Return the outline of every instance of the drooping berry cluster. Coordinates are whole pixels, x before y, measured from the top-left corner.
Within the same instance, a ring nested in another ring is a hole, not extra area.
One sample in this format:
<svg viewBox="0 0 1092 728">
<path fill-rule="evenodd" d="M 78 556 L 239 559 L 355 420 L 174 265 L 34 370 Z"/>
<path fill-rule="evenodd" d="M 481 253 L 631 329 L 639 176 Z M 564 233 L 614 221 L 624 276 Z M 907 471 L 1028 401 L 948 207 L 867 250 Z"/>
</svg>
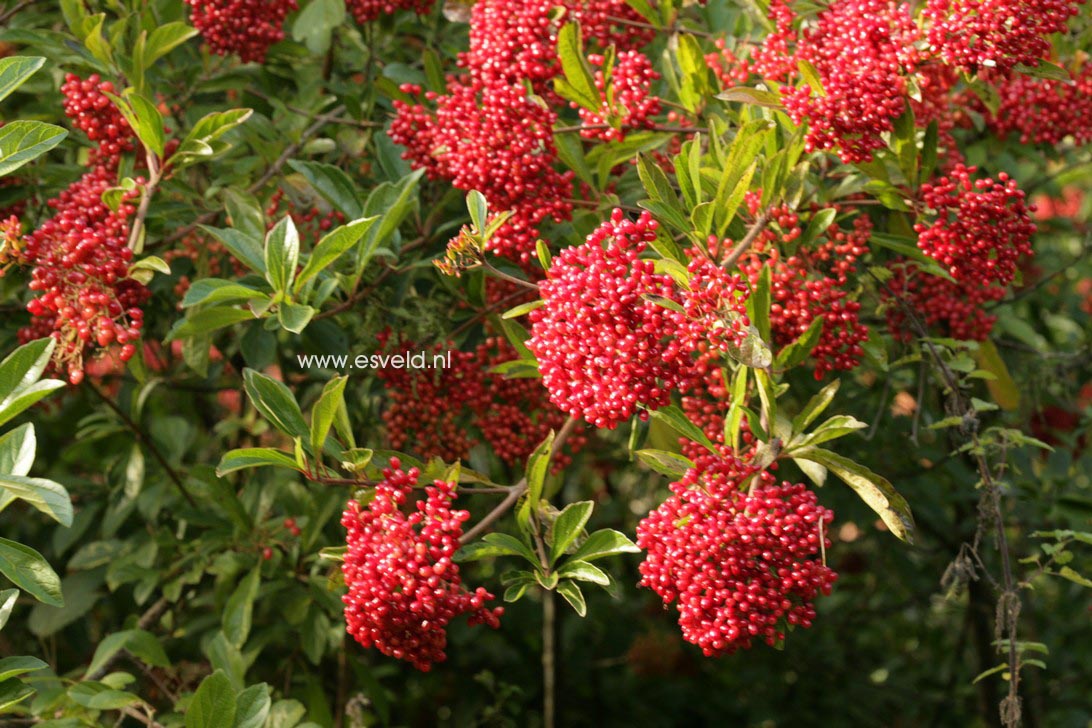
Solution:
<svg viewBox="0 0 1092 728">
<path fill-rule="evenodd" d="M 1036 230 L 1025 201 L 1025 193 L 1004 173 L 999 174 L 997 181 L 987 178 L 971 181 L 976 168 L 958 164 L 945 176 L 921 186 L 921 198 L 925 206 L 937 214 L 930 223 L 920 222 L 915 225 L 919 248 L 946 268 L 957 281 L 984 287 L 1007 286 L 1014 278 L 1019 258 L 1032 254 L 1031 237 Z"/>
<path fill-rule="evenodd" d="M 30 289 L 38 295 L 26 305 L 33 318 L 31 324 L 19 332 L 21 340 L 28 341 L 48 335 L 59 341 L 54 359 L 63 367 L 72 385 L 83 381 L 83 355 L 93 344 L 104 348 L 114 344 L 120 345 L 119 357 L 125 362 L 133 355 L 143 321 L 143 313 L 139 307 L 148 297 L 147 288 L 127 276 L 133 252 L 128 248 L 129 218 L 135 210 L 129 202 L 131 194 L 125 196 L 116 212 L 102 202 L 102 193 L 113 184 L 114 172 L 100 164 L 47 204 L 57 212 L 25 238 L 24 261 L 32 266 Z"/>
<path fill-rule="evenodd" d="M 601 69 L 595 72 L 595 83 L 601 97 L 601 106 L 595 113 L 580 107 L 579 115 L 585 126 L 580 132 L 583 137 L 608 141 L 625 139 L 627 130 L 645 128 L 652 125 L 651 118 L 661 112 L 660 100 L 651 94 L 651 84 L 660 77 L 653 69 L 648 57 L 637 51 L 626 51 L 618 55 L 615 67 L 609 71 L 609 83 L 614 93 L 606 94 L 607 80 L 605 71 Z M 592 66 L 602 66 L 605 58 L 599 54 L 591 54 L 588 59 Z"/>
<path fill-rule="evenodd" d="M 834 513 L 819 506 L 815 495 L 802 484 L 776 483 L 774 477 L 725 453 L 721 458 L 710 453 L 698 458 L 682 479 L 670 485 L 672 495 L 637 525 L 637 544 L 648 553 L 640 566 L 641 585 L 656 592 L 667 606 L 675 603 L 684 639 L 700 647 L 706 656 L 719 656 L 749 648 L 756 639 L 773 645 L 783 641 L 788 625 L 807 628 L 815 618 L 814 599 L 821 594 L 829 594 L 837 574 L 815 557 L 830 543 L 825 539 Z"/>
<path fill-rule="evenodd" d="M 1050 53 L 1049 35 L 1064 32 L 1069 19 L 1076 16 L 1084 0 L 928 0 L 923 11 L 929 48 L 947 63 L 973 74 L 988 67 L 1006 75 L 1017 64 L 1035 66 Z"/>
<path fill-rule="evenodd" d="M 346 0 L 346 6 L 356 22 L 363 25 L 371 22 L 385 15 L 390 15 L 402 10 L 410 10 L 419 15 L 427 14 L 434 4 L 434 0 Z"/>
<path fill-rule="evenodd" d="M 364 647 L 373 647 L 388 656 L 407 661 L 419 670 L 428 671 L 434 663 L 446 660 L 447 626 L 456 617 L 467 614 L 471 625 L 486 624 L 496 628 L 504 608 L 487 608 L 485 604 L 494 597 L 481 586 L 471 593 L 462 584 L 459 567 L 453 561 L 469 512 L 452 508 L 456 484 L 437 480 L 425 490 L 426 498 L 410 505 L 409 498 L 420 477 L 416 468 L 402 472 L 398 459 L 392 459 L 366 508 L 354 500 L 348 503 L 342 518 L 348 548 L 341 568 L 349 591 L 343 598 L 348 633 Z"/>
<path fill-rule="evenodd" d="M 873 151 L 887 145 L 881 135 L 893 131 L 893 120 L 905 112 L 907 85 L 904 75 L 915 67 L 917 60 L 913 44 L 918 32 L 907 5 L 886 0 L 837 0 L 818 16 L 815 27 L 804 32 L 797 43 L 795 58 L 797 63 L 811 63 L 823 88 L 812 88 L 808 78 L 801 87 L 783 89 L 785 110 L 795 123 L 808 122 L 806 150 L 836 150 L 843 161 L 848 163 L 871 160 Z"/>
<path fill-rule="evenodd" d="M 646 211 L 635 221 L 627 220 L 621 210 L 615 210 L 607 221 L 590 234 L 584 244 L 565 249 L 556 257 L 540 290 L 545 305 L 531 312 L 532 336 L 527 345 L 535 354 L 552 402 L 561 409 L 596 426 L 612 429 L 635 413 L 640 406 L 655 409 L 668 403 L 671 390 L 688 380 L 690 356 L 676 338 L 685 316 L 649 298 L 660 297 L 679 302 L 677 293 L 669 276 L 655 273 L 652 261 L 638 259 L 648 242 L 655 239 L 657 224 Z"/>
<path fill-rule="evenodd" d="M 98 159 L 105 161 L 133 149 L 134 134 L 128 122 L 107 95 L 118 93 L 111 81 L 103 81 L 98 74 L 93 74 L 84 80 L 69 72 L 61 89 L 64 99 L 64 110 L 75 126 L 84 132 L 90 140 L 99 144 L 95 153 Z"/>
<path fill-rule="evenodd" d="M 287 15 L 298 8 L 297 0 L 184 0 L 191 8 L 191 23 L 199 31 L 212 52 L 219 55 L 237 54 L 243 62 L 263 62 L 270 46 L 284 39 L 283 25 Z"/>
</svg>

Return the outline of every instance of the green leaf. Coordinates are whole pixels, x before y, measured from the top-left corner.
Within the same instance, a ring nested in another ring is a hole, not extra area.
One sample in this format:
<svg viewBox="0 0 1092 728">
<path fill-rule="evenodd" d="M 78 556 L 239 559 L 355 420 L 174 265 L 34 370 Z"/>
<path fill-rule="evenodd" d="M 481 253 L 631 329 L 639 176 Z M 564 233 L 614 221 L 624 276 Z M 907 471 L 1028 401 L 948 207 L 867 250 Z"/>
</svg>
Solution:
<svg viewBox="0 0 1092 728">
<path fill-rule="evenodd" d="M 557 572 L 560 578 L 581 581 L 585 581 L 602 586 L 606 586 L 610 584 L 610 578 L 607 574 L 597 567 L 585 561 L 569 559 Z"/>
<path fill-rule="evenodd" d="M 755 370 L 763 370 L 769 368 L 773 361 L 773 354 L 755 325 L 749 325 L 742 342 L 739 346 L 729 345 L 728 353 L 731 357 L 745 366 Z"/>
<path fill-rule="evenodd" d="M 290 160 L 288 163 L 291 168 L 301 174 L 314 189 L 349 220 L 355 220 L 362 217 L 363 209 L 360 202 L 361 196 L 356 186 L 348 175 L 338 167 L 328 164 L 296 160 Z"/>
<path fill-rule="evenodd" d="M 527 485 L 527 492 L 523 504 L 517 513 L 517 518 L 522 526 L 526 527 L 530 520 L 531 509 L 536 508 L 538 503 L 542 496 L 543 488 L 550 464 L 555 433 L 552 429 L 550 434 L 539 444 L 528 459 L 525 474 Z"/>
<path fill-rule="evenodd" d="M 193 282 L 187 290 L 182 302 L 183 309 L 202 304 L 207 304 L 250 300 L 267 301 L 271 298 L 264 292 L 252 287 L 228 280 L 215 278 L 202 278 Z"/>
<path fill-rule="evenodd" d="M 778 353 L 774 363 L 775 367 L 780 370 L 787 370 L 797 366 L 805 361 L 819 342 L 823 331 L 825 320 L 823 316 L 816 316 L 809 325 L 808 329 L 795 340 L 786 346 Z"/>
<path fill-rule="evenodd" d="M 747 300 L 747 305 L 749 318 L 763 340 L 769 340 L 771 336 L 770 331 L 771 276 L 771 266 L 763 265 L 757 282 Z"/>
<path fill-rule="evenodd" d="M 259 683 L 248 687 L 236 696 L 236 714 L 232 728 L 263 728 L 269 715 L 271 706 L 271 690 L 269 685 L 265 683 Z"/>
<path fill-rule="evenodd" d="M 40 553 L 25 545 L 0 537 L 0 571 L 15 585 L 45 604 L 56 607 L 64 607 L 64 602 L 59 577 Z"/>
<path fill-rule="evenodd" d="M 635 453 L 639 460 L 658 472 L 671 478 L 680 479 L 687 470 L 694 467 L 693 462 L 684 456 L 667 451 L 654 449 L 643 449 Z"/>
<path fill-rule="evenodd" d="M 345 23 L 345 4 L 343 0 L 312 0 L 298 15 L 292 27 L 293 40 L 304 43 L 313 56 L 320 56 L 326 54 L 330 47 L 333 31 Z"/>
<path fill-rule="evenodd" d="M 544 303 L 540 298 L 535 300 L 515 306 L 502 314 L 501 318 L 506 320 L 520 317 L 544 305 Z"/>
<path fill-rule="evenodd" d="M 28 475 L 35 459 L 37 442 L 33 423 L 25 423 L 0 437 L 0 473 L 22 476 Z"/>
<path fill-rule="evenodd" d="M 840 386 L 840 380 L 834 380 L 810 399 L 803 409 L 792 421 L 792 431 L 797 432 L 803 432 L 830 405 Z"/>
<path fill-rule="evenodd" d="M 472 190 L 467 194 L 466 201 L 466 205 L 474 227 L 475 232 L 482 234 L 486 228 L 486 222 L 488 215 L 488 205 L 485 196 L 477 190 Z"/>
<path fill-rule="evenodd" d="M 28 503 L 66 527 L 71 526 L 73 517 L 73 507 L 68 493 L 64 487 L 54 481 L 11 474 L 6 475 L 0 474 L 0 489 Z"/>
<path fill-rule="evenodd" d="M 706 447 L 710 452 L 717 453 L 716 448 L 712 441 L 706 436 L 704 432 L 690 421 L 679 407 L 675 405 L 670 405 L 650 412 L 652 418 L 667 425 L 683 436 Z"/>
<path fill-rule="evenodd" d="M 266 237 L 264 259 L 266 270 L 266 278 L 275 291 L 284 293 L 288 291 L 296 274 L 296 269 L 299 259 L 299 236 L 291 216 L 286 216 L 276 224 Z"/>
<path fill-rule="evenodd" d="M 250 368 L 244 370 L 244 385 L 248 396 L 261 414 L 282 432 L 292 437 L 308 438 L 310 429 L 304 420 L 302 413 L 291 392 L 286 385 Z"/>
<path fill-rule="evenodd" d="M 202 681 L 191 701 L 184 720 L 185 728 L 230 728 L 234 725 L 236 710 L 235 693 L 228 678 L 222 670 L 217 670 Z"/>
<path fill-rule="evenodd" d="M 0 630 L 5 626 L 17 601 L 20 591 L 13 588 L 0 591 Z"/>
<path fill-rule="evenodd" d="M 615 529 L 601 529 L 591 533 L 588 537 L 571 555 L 571 560 L 591 561 L 623 553 L 639 553 L 640 549 L 625 535 Z"/>
<path fill-rule="evenodd" d="M 824 208 L 815 213 L 811 218 L 804 232 L 799 239 L 798 245 L 802 247 L 807 247 L 828 229 L 833 223 L 837 215 L 837 209 L 833 208 Z"/>
<path fill-rule="evenodd" d="M 313 307 L 306 305 L 287 303 L 282 303 L 278 310 L 278 321 L 283 329 L 298 334 L 303 331 L 313 318 L 316 311 Z"/>
<path fill-rule="evenodd" d="M 8 174 L 57 146 L 69 135 L 66 130 L 58 126 L 37 121 L 11 121 L 0 128 L 0 177 Z"/>
<path fill-rule="evenodd" d="M 553 565 L 565 552 L 569 547 L 581 534 L 593 511 L 594 505 L 593 501 L 581 501 L 568 504 L 557 517 L 552 526 L 552 538 L 550 552 L 550 564 Z"/>
<path fill-rule="evenodd" d="M 1072 78 L 1067 70 L 1057 65 L 1041 59 L 1033 66 L 1021 63 L 1015 65 L 1014 70 L 1029 76 L 1068 83 L 1072 83 Z"/>
<path fill-rule="evenodd" d="M 776 109 L 782 108 L 780 97 L 777 93 L 757 89 L 749 87 L 734 87 L 717 94 L 715 98 L 725 101 L 736 102 Z"/>
<path fill-rule="evenodd" d="M 808 448 L 794 453 L 794 457 L 813 461 L 827 468 L 853 489 L 863 501 L 875 511 L 896 537 L 909 543 L 913 543 L 914 522 L 910 509 L 906 501 L 894 488 L 890 482 L 862 465 L 830 451 L 817 448 Z"/>
<path fill-rule="evenodd" d="M 20 86 L 46 62 L 44 57 L 11 56 L 0 60 L 0 100 L 4 99 Z"/>
<path fill-rule="evenodd" d="M 109 635 L 98 644 L 90 664 L 85 672 L 85 678 L 98 673 L 119 651 L 126 650 L 150 666 L 161 667 L 167 667 L 171 664 L 157 637 L 153 634 L 142 629 L 131 629 Z"/>
<path fill-rule="evenodd" d="M 245 321 L 254 321 L 257 317 L 251 310 L 225 306 L 216 306 L 210 308 L 192 311 L 183 319 L 178 320 L 168 334 L 166 341 L 185 339 L 212 332 Z"/>
<path fill-rule="evenodd" d="M 37 658 L 30 656 L 13 656 L 0 659 L 0 682 L 30 672 L 42 669 L 49 668 L 48 664 Z"/>
<path fill-rule="evenodd" d="M 804 81 L 810 88 L 813 93 L 818 96 L 825 96 L 826 94 L 819 74 L 814 65 L 809 61 L 804 59 L 800 59 L 797 64 L 800 73 Z"/>
<path fill-rule="evenodd" d="M 1092 581 L 1078 573 L 1072 568 L 1068 566 L 1063 566 L 1058 573 L 1061 577 L 1087 588 L 1092 588 Z"/>
<path fill-rule="evenodd" d="M 837 415 L 828 419 L 803 438 L 799 446 L 812 446 L 839 438 L 861 429 L 867 428 L 867 424 L 849 415 Z"/>
<path fill-rule="evenodd" d="M 35 690 L 21 681 L 14 680 L 3 683 L 0 683 L 0 714 L 6 713 L 13 707 L 34 694 Z"/>
<path fill-rule="evenodd" d="M 225 607 L 223 617 L 223 631 L 229 642 L 236 647 L 241 648 L 245 643 L 250 631 L 252 622 L 253 603 L 257 595 L 261 579 L 260 565 L 254 568 L 239 584 L 229 598 Z"/>
<path fill-rule="evenodd" d="M 197 35 L 198 31 L 194 28 L 181 21 L 175 21 L 160 26 L 154 29 L 148 37 L 143 56 L 143 68 L 151 68 L 155 62 L 166 55 L 175 48 Z"/>
<path fill-rule="evenodd" d="M 575 582 L 568 580 L 558 583 L 556 590 L 572 607 L 580 617 L 586 616 L 586 603 L 582 592 L 579 586 Z"/>
<path fill-rule="evenodd" d="M 344 392 L 347 381 L 347 376 L 340 376 L 331 379 L 326 383 L 318 400 L 311 411 L 311 428 L 310 432 L 312 451 L 318 458 L 323 451 L 325 442 L 336 417 L 338 410 L 345 406 L 344 399 Z"/>
<path fill-rule="evenodd" d="M 600 94 L 595 85 L 593 73 L 584 54 L 579 23 L 567 23 L 561 29 L 558 35 L 558 54 L 561 64 L 564 78 L 555 79 L 555 90 L 564 97 L 589 110 L 597 111 L 600 106 Z"/>
<path fill-rule="evenodd" d="M 163 157 L 165 145 L 163 117 L 155 105 L 144 96 L 131 90 L 126 90 L 123 103 L 117 104 L 143 145 L 159 158 Z"/>
<path fill-rule="evenodd" d="M 374 216 L 367 218 L 357 219 L 332 231 L 323 237 L 314 248 L 298 277 L 295 284 L 295 291 L 298 295 L 303 285 L 357 244 L 372 227 L 378 218 Z"/>
<path fill-rule="evenodd" d="M 457 552 L 455 562 L 467 562 L 502 556 L 519 556 L 533 564 L 538 565 L 539 560 L 529 545 L 510 535 L 501 533 L 491 533 L 485 535 L 480 541 L 469 544 L 463 547 Z"/>
<path fill-rule="evenodd" d="M 248 235 L 242 231 L 230 228 L 216 228 L 200 224 L 199 228 L 212 235 L 237 259 L 256 272 L 266 275 L 266 268 L 261 241 Z"/>
</svg>

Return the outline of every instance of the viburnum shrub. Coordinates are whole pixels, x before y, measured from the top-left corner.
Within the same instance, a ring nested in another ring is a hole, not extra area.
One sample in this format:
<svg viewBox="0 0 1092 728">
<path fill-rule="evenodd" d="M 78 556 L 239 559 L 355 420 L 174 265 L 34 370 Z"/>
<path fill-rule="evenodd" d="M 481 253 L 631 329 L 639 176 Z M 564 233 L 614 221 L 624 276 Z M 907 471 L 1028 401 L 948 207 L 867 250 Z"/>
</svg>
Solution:
<svg viewBox="0 0 1092 728">
<path fill-rule="evenodd" d="M 876 724 L 1017 726 L 1086 724 L 1092 485 L 1092 223 L 1092 18 L 1079 0 L 772 0 L 768 3 L 674 0 L 154 0 L 143 2 L 10 3 L 0 14 L 0 286 L 4 351 L 0 364 L 0 724 L 193 726 L 628 725 Z"/>
</svg>

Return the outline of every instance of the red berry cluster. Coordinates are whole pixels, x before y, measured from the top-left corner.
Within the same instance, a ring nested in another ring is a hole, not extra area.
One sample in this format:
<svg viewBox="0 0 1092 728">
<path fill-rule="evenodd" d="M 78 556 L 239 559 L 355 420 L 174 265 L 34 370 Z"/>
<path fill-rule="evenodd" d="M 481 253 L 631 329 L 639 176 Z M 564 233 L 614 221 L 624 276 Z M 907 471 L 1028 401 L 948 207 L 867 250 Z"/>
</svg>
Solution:
<svg viewBox="0 0 1092 728">
<path fill-rule="evenodd" d="M 771 270 L 771 301 L 770 320 L 775 346 L 780 347 L 790 344 L 806 331 L 817 317 L 822 317 L 824 321 L 819 341 L 811 355 L 815 363 L 815 376 L 818 380 L 833 370 L 851 370 L 858 365 L 863 355 L 861 344 L 868 336 L 868 329 L 859 320 L 860 304 L 850 296 L 850 276 L 856 272 L 856 260 L 866 252 L 872 226 L 868 217 L 860 216 L 855 220 L 853 231 L 847 232 L 833 226 L 821 242 L 785 255 L 778 246 L 793 242 L 802 234 L 798 216 L 783 206 L 773 211 L 773 219 L 780 231 L 768 228 L 762 232 L 740 264 L 740 268 L 749 278 L 752 285 L 756 285 L 765 266 Z M 749 194 L 748 203 L 753 213 L 758 210 L 758 194 Z"/>
<path fill-rule="evenodd" d="M 996 113 L 990 112 L 982 102 L 976 103 L 972 106 L 984 115 L 989 128 L 1002 138 L 1018 134 L 1021 144 L 1057 145 L 1070 136 L 1078 147 L 1092 142 L 1092 63 L 1086 62 L 1080 70 L 1072 73 L 1072 83 L 1049 79 L 1035 78 L 1021 74 L 1014 74 L 1009 77 L 999 77 L 993 85 L 999 97 Z"/>
<path fill-rule="evenodd" d="M 59 341 L 54 359 L 63 366 L 72 385 L 84 380 L 83 355 L 94 344 L 104 348 L 114 344 L 120 345 L 120 359 L 125 362 L 133 355 L 143 321 L 143 313 L 139 307 L 148 297 L 145 286 L 127 277 L 132 252 L 127 246 L 129 231 L 128 217 L 134 213 L 127 194 L 117 212 L 110 210 L 101 199 L 104 191 L 113 185 L 114 172 L 100 164 L 47 204 L 57 212 L 26 237 L 22 260 L 33 266 L 30 289 L 39 294 L 26 305 L 33 318 L 31 324 L 18 333 L 23 342 L 49 335 Z"/>
<path fill-rule="evenodd" d="M 915 225 L 919 248 L 946 268 L 957 281 L 984 287 L 1007 286 L 1015 278 L 1018 258 L 1032 254 L 1031 237 L 1036 229 L 1025 203 L 1025 193 L 1004 173 L 999 174 L 997 181 L 987 178 L 971 181 L 976 168 L 958 164 L 945 176 L 921 186 L 921 199 L 926 207 L 936 212 L 936 217 L 928 224 L 922 222 Z"/>
<path fill-rule="evenodd" d="M 1004 288 L 954 282 L 924 272 L 914 265 L 898 261 L 890 266 L 894 276 L 886 284 L 885 293 L 890 299 L 886 311 L 888 327 L 893 336 L 902 341 L 912 341 L 916 336 L 907 319 L 904 303 L 910 307 L 928 329 L 939 325 L 943 333 L 956 339 L 983 341 L 988 337 L 997 318 L 987 313 L 983 306 L 987 302 L 999 300 L 1004 294 Z"/>
<path fill-rule="evenodd" d="M 557 157 L 552 130 L 556 115 L 519 84 L 471 85 L 451 83 L 448 95 L 425 94 L 427 99 L 436 101 L 436 111 L 430 112 L 423 106 L 395 102 L 398 113 L 391 126 L 390 138 L 408 149 L 403 156 L 417 168 L 424 168 L 432 179 L 448 179 L 457 189 L 482 191 L 493 209 L 513 211 L 513 217 L 489 240 L 489 250 L 518 261 L 528 262 L 534 254 L 538 225 L 548 217 L 560 222 L 571 217 L 572 172 L 558 172 L 553 165 Z"/>
<path fill-rule="evenodd" d="M 362 25 L 373 21 L 385 15 L 390 15 L 402 10 L 411 10 L 419 15 L 427 14 L 434 4 L 434 0 L 346 0 L 347 8 L 357 22 Z"/>
<path fill-rule="evenodd" d="M 508 341 L 500 337 L 490 337 L 476 349 L 481 373 L 486 378 L 478 398 L 470 404 L 474 423 L 494 454 L 502 461 L 512 466 L 521 465 L 552 430 L 556 432 L 565 424 L 566 416 L 549 402 L 547 391 L 540 380 L 529 378 L 508 379 L 490 371 L 496 366 L 519 358 L 518 354 Z M 566 441 L 564 450 L 555 456 L 552 467 L 555 473 L 571 463 L 571 455 L 579 452 L 587 438 L 582 433 L 574 432 Z"/>
<path fill-rule="evenodd" d="M 591 233 L 584 244 L 565 249 L 555 258 L 540 290 L 545 305 L 531 312 L 532 336 L 527 345 L 535 354 L 552 402 L 561 409 L 596 426 L 612 429 L 635 413 L 640 406 L 654 409 L 668 404 L 671 390 L 688 380 L 690 356 L 675 338 L 684 322 L 684 315 L 648 298 L 654 295 L 679 302 L 673 283 L 669 276 L 655 273 L 652 261 L 638 259 L 648 242 L 655 239 L 657 224 L 646 211 L 635 221 L 626 220 L 622 211 L 616 209 L 608 220 Z"/>
<path fill-rule="evenodd" d="M 422 369 L 388 367 L 377 371 L 377 376 L 384 385 L 387 395 L 387 405 L 382 417 L 391 449 L 401 451 L 409 450 L 427 459 L 439 458 L 447 462 L 456 462 L 465 458 L 476 442 L 468 428 L 462 410 L 470 401 L 480 397 L 482 378 L 474 353 L 455 351 L 436 343 L 426 356 L 450 352 L 452 366 L 448 368 Z M 388 332 L 378 337 L 381 344 L 392 353 L 419 351 L 422 347 L 406 341 L 392 338 Z"/>
<path fill-rule="evenodd" d="M 1006 74 L 1017 64 L 1035 66 L 1050 53 L 1049 35 L 1064 32 L 1069 19 L 1076 16 L 1084 0 L 928 0 L 923 11 L 929 48 L 947 63 L 971 73 L 987 68 Z"/>
<path fill-rule="evenodd" d="M 661 112 L 660 100 L 651 94 L 651 84 L 660 77 L 653 69 L 648 57 L 637 51 L 626 51 L 618 55 L 614 68 L 609 71 L 609 82 L 613 93 L 605 94 L 608 81 L 603 70 L 595 71 L 595 84 L 601 96 L 601 104 L 598 112 L 592 112 L 580 107 L 579 115 L 586 127 L 607 127 L 603 128 L 583 128 L 580 133 L 584 138 L 608 141 L 619 141 L 625 138 L 627 130 L 652 127 L 651 117 Z M 597 53 L 587 57 L 592 66 L 602 66 L 605 58 Z"/>
<path fill-rule="evenodd" d="M 687 252 L 692 257 L 688 265 L 689 288 L 680 293 L 687 320 L 679 332 L 680 341 L 688 350 L 697 350 L 703 345 L 722 354 L 728 354 L 740 346 L 747 334 L 750 323 L 747 313 L 747 303 L 750 293 L 748 285 L 739 274 L 731 274 L 696 248 Z M 715 246 L 717 241 L 714 235 L 709 242 Z"/>
<path fill-rule="evenodd" d="M 437 480 L 425 489 L 426 498 L 415 503 L 415 510 L 407 514 L 402 511 L 418 482 L 419 470 L 402 471 L 398 459 L 392 459 L 366 508 L 350 500 L 341 520 L 347 531 L 347 552 L 341 568 L 349 591 L 343 598 L 348 633 L 365 647 L 373 647 L 388 656 L 407 661 L 419 670 L 428 671 L 434 663 L 445 660 L 446 627 L 454 618 L 467 613 L 470 625 L 487 624 L 496 628 L 504 608 L 489 609 L 484 605 L 494 597 L 481 586 L 471 593 L 463 587 L 459 567 L 453 561 L 469 512 L 452 509 L 456 484 Z"/>
<path fill-rule="evenodd" d="M 819 506 L 815 495 L 802 484 L 777 483 L 772 476 L 727 454 L 719 457 L 707 453 L 677 482 L 670 484 L 672 495 L 637 525 L 637 544 L 648 553 L 640 568 L 642 586 L 654 590 L 666 605 L 676 603 L 683 639 L 700 647 L 706 656 L 720 656 L 751 647 L 756 638 L 772 645 L 782 642 L 787 626 L 809 627 L 816 616 L 813 601 L 820 594 L 829 594 L 837 574 L 814 557 L 830 544 L 826 537 L 834 512 Z"/>
<path fill-rule="evenodd" d="M 297 0 L 184 0 L 192 8 L 191 23 L 199 31 L 213 53 L 220 55 L 236 54 L 244 62 L 264 62 L 269 47 L 285 38 L 283 27 L 286 16 L 298 8 Z"/>
<path fill-rule="evenodd" d="M 907 4 L 896 4 L 887 0 L 838 0 L 818 15 L 815 27 L 804 32 L 798 41 L 795 53 L 796 62 L 809 62 L 818 75 L 822 88 L 813 88 L 807 83 L 796 89 L 789 87 L 783 89 L 785 110 L 795 123 L 809 122 L 805 150 L 837 150 L 842 161 L 849 163 L 871 160 L 873 151 L 887 145 L 882 135 L 893 130 L 893 120 L 904 113 L 907 87 L 904 75 L 916 66 L 913 42 L 918 32 Z"/>
<path fill-rule="evenodd" d="M 103 161 L 133 149 L 134 134 L 128 122 L 107 95 L 118 93 L 111 81 L 102 81 L 98 74 L 93 74 L 84 80 L 69 72 L 61 89 L 64 99 L 64 111 L 77 128 L 81 129 L 91 140 L 99 145 L 95 153 Z"/>
<path fill-rule="evenodd" d="M 312 205 L 303 212 L 288 199 L 283 190 L 279 189 L 273 193 L 265 210 L 268 229 L 272 229 L 276 222 L 286 214 L 290 215 L 302 238 L 309 233 L 317 238 L 337 226 L 345 223 L 345 215 L 336 209 L 324 210 L 317 206 Z"/>
<path fill-rule="evenodd" d="M 508 379 L 492 370 L 495 366 L 520 358 L 514 348 L 503 338 L 490 336 L 471 352 L 450 351 L 452 367 L 448 369 L 423 370 L 386 368 L 379 371 L 378 376 L 385 386 L 388 401 L 383 416 L 389 442 L 393 449 L 412 452 L 426 459 L 437 457 L 447 462 L 465 460 L 478 441 L 477 432 L 501 461 L 510 465 L 521 465 L 551 430 L 557 431 L 565 422 L 566 416 L 550 403 L 540 380 L 525 378 Z M 575 433 L 567 440 L 565 450 L 554 458 L 554 468 L 559 470 L 571 461 L 571 455 L 579 452 L 586 439 L 581 433 Z M 390 351 L 419 350 L 415 345 L 392 346 L 390 334 L 382 334 L 380 338 Z M 439 354 L 442 349 L 437 344 L 431 351 Z"/>
</svg>

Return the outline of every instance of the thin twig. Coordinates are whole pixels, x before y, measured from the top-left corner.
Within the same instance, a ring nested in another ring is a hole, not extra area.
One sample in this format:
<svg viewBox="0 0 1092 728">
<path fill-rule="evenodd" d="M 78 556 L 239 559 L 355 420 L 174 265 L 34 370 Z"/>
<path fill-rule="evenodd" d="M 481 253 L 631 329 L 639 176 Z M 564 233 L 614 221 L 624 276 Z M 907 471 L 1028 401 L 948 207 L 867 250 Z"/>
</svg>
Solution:
<svg viewBox="0 0 1092 728">
<path fill-rule="evenodd" d="M 191 506 L 197 508 L 197 501 L 188 490 L 179 475 L 169 463 L 151 439 L 135 421 L 128 415 L 111 399 L 91 382 L 87 382 L 87 386 L 120 418 L 133 433 L 138 440 L 146 446 Z"/>
<path fill-rule="evenodd" d="M 748 250 L 770 222 L 771 212 L 767 209 L 762 212 L 752 225 L 745 236 L 741 241 L 728 255 L 722 263 L 722 267 L 729 269 L 733 268 Z"/>
<path fill-rule="evenodd" d="M 384 123 L 365 120 L 359 120 L 348 118 L 337 118 L 330 122 L 348 126 L 354 126 L 365 129 L 384 128 Z M 320 119 L 321 113 L 306 110 L 296 106 L 280 102 L 283 107 L 291 113 L 313 119 Z M 256 89 L 248 89 L 246 93 L 256 96 L 270 103 L 274 102 L 274 98 L 263 92 Z"/>
<path fill-rule="evenodd" d="M 714 34 L 698 30 L 694 30 L 676 25 L 667 28 L 663 28 L 644 22 L 613 16 L 607 16 L 606 20 L 615 24 L 659 31 L 665 31 L 670 34 L 681 33 L 689 34 L 698 37 L 712 39 L 716 37 Z"/>
<path fill-rule="evenodd" d="M 465 532 L 460 540 L 461 544 L 469 543 L 484 533 L 515 504 L 527 489 L 528 485 L 526 476 L 511 488 L 509 493 L 503 501 L 474 525 L 469 531 Z M 550 454 L 551 461 L 560 450 L 564 443 L 574 430 L 578 422 L 577 418 L 571 416 L 558 432 L 554 439 Z"/>
</svg>

